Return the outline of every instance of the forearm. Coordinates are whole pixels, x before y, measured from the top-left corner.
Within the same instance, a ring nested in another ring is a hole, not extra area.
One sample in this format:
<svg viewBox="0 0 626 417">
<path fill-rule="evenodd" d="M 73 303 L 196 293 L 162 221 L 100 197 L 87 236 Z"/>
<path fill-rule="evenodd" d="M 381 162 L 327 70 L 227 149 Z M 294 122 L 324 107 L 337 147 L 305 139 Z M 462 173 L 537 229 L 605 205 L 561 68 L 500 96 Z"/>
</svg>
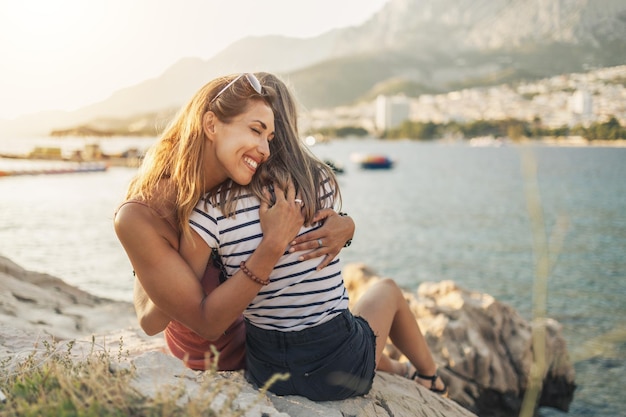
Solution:
<svg viewBox="0 0 626 417">
<path fill-rule="evenodd" d="M 214 340 L 221 336 L 224 332 L 243 312 L 257 295 L 264 285 L 256 281 L 240 268 L 236 273 L 204 298 L 201 304 L 201 314 L 206 325 L 196 331 L 209 340 Z M 245 265 L 249 272 L 261 281 L 267 280 L 275 266 L 284 252 L 284 244 L 277 245 L 264 239 L 250 257 L 245 261 Z"/>
<path fill-rule="evenodd" d="M 340 235 L 340 241 L 344 241 L 344 247 L 350 246 L 352 240 L 354 236 L 356 226 L 352 218 L 348 214 L 344 213 L 338 213 L 344 228 L 340 230 L 343 230 L 344 235 Z"/>
</svg>

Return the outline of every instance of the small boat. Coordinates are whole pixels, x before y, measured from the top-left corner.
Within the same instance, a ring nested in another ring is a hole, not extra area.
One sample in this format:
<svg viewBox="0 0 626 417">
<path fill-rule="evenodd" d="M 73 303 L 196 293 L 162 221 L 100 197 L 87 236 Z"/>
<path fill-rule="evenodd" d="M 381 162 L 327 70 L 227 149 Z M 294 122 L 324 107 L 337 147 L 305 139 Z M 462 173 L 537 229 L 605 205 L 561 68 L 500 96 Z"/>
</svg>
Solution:
<svg viewBox="0 0 626 417">
<path fill-rule="evenodd" d="M 329 159 L 325 159 L 324 162 L 327 165 L 337 174 L 341 174 L 345 172 L 344 171 L 343 165 L 340 164 L 333 161 Z"/>
<path fill-rule="evenodd" d="M 371 169 L 369 170 L 378 169 L 390 169 L 393 167 L 394 161 L 387 156 L 379 155 L 369 155 L 360 160 L 360 165 L 362 169 Z"/>
</svg>

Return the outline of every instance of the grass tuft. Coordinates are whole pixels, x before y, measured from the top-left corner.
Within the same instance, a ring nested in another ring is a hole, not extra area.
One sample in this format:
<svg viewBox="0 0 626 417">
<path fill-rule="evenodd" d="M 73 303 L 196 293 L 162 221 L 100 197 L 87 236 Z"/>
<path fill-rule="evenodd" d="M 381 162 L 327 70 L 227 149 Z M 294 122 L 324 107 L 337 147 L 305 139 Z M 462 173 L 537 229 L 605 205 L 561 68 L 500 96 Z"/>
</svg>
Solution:
<svg viewBox="0 0 626 417">
<path fill-rule="evenodd" d="M 57 342 L 42 341 L 43 350 L 36 345 L 32 351 L 25 355 L 18 355 L 0 360 L 0 410 L 0 416 L 12 417 L 47 416 L 80 416 L 90 417 L 113 416 L 145 416 L 149 417 L 166 416 L 220 416 L 235 417 L 242 416 L 262 399 L 262 393 L 253 403 L 242 408 L 235 401 L 242 389 L 240 384 L 220 376 L 214 368 L 202 373 L 199 378 L 198 389 L 190 394 L 182 384 L 178 387 L 166 386 L 152 398 L 137 391 L 132 382 L 137 370 L 133 366 L 121 365 L 128 362 L 128 351 L 124 350 L 121 337 L 119 343 L 119 349 L 113 353 L 96 345 L 94 336 L 87 354 L 75 354 L 76 342 L 69 342 L 61 345 Z"/>
</svg>

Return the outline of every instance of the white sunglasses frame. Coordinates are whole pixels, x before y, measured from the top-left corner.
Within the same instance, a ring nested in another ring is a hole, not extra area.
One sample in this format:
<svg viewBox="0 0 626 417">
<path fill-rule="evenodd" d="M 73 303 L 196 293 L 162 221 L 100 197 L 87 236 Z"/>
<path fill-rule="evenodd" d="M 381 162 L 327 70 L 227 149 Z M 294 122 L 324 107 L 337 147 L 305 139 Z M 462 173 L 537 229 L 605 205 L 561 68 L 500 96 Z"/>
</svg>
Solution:
<svg viewBox="0 0 626 417">
<path fill-rule="evenodd" d="M 259 94 L 263 94 L 262 90 L 262 86 L 260 82 L 253 73 L 243 73 L 231 80 L 231 81 L 216 94 L 210 102 L 210 104 L 214 103 L 225 91 L 241 78 L 245 77 L 248 82 L 253 89 Z"/>
</svg>

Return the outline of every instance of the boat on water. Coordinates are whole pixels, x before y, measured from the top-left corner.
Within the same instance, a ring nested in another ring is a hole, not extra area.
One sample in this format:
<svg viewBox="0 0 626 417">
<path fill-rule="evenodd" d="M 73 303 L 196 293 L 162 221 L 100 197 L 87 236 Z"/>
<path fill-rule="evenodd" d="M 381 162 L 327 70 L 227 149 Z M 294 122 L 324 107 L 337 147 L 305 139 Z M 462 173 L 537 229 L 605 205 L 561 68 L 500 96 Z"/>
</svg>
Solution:
<svg viewBox="0 0 626 417">
<path fill-rule="evenodd" d="M 386 156 L 382 155 L 367 155 L 361 159 L 359 163 L 362 169 L 367 169 L 371 170 L 378 169 L 390 169 L 394 166 L 394 161 L 390 158 Z"/>
<path fill-rule="evenodd" d="M 339 163 L 329 159 L 325 159 L 324 162 L 327 165 L 332 169 L 334 173 L 339 174 L 343 174 L 345 171 L 343 165 Z"/>
</svg>

